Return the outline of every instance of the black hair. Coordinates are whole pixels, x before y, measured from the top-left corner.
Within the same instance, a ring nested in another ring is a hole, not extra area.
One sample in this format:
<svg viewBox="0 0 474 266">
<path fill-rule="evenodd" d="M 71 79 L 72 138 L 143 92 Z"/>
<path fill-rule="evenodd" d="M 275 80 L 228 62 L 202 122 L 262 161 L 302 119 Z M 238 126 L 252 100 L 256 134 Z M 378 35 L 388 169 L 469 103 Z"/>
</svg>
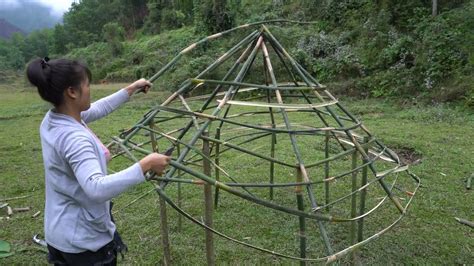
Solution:
<svg viewBox="0 0 474 266">
<path fill-rule="evenodd" d="M 55 106 L 58 106 L 62 104 L 64 99 L 63 93 L 67 88 L 71 87 L 75 89 L 80 89 L 81 83 L 87 79 L 91 81 L 91 72 L 85 65 L 75 60 L 61 59 L 50 60 L 46 57 L 42 59 L 36 59 L 30 62 L 26 70 L 27 77 L 31 84 L 37 87 L 39 93 L 42 99 L 51 103 Z"/>
</svg>

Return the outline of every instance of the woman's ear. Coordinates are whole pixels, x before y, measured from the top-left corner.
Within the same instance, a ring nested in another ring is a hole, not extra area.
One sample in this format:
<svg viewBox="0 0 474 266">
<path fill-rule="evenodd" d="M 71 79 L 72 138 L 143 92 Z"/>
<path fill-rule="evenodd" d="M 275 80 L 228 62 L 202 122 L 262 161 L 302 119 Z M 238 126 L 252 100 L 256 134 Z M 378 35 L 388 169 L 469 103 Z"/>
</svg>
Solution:
<svg viewBox="0 0 474 266">
<path fill-rule="evenodd" d="M 75 89 L 72 87 L 68 87 L 64 92 L 64 96 L 73 100 L 75 100 L 75 99 L 79 98 L 79 90 Z"/>
</svg>

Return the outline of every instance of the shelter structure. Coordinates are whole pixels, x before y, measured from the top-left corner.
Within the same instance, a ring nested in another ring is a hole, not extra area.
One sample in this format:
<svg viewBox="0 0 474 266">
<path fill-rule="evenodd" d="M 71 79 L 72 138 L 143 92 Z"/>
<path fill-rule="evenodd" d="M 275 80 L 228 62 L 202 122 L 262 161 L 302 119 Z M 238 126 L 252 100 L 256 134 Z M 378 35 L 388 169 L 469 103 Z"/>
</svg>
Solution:
<svg viewBox="0 0 474 266">
<path fill-rule="evenodd" d="M 236 31 L 250 30 L 248 34 L 201 72 L 187 79 L 161 104 L 152 108 L 132 127 L 113 139 L 109 145 L 114 151 L 114 157 L 122 156 L 134 161 L 147 154 L 175 148 L 168 171 L 161 178 L 149 172 L 148 178 L 152 179 L 153 187 L 149 192 L 157 192 L 160 198 L 161 228 L 165 263 L 169 263 L 171 257 L 166 209 L 168 205 L 205 230 L 207 263 L 215 264 L 213 234 L 234 242 L 272 255 L 304 262 L 331 262 L 351 253 L 393 228 L 404 216 L 420 184 L 420 179 L 403 164 L 398 155 L 375 137 L 358 118 L 346 109 L 336 98 L 293 58 L 264 23 L 252 23 L 210 36 L 187 47 L 150 79 L 152 82 L 167 74 L 183 56 L 205 43 Z M 227 235 L 225 228 L 213 222 L 214 215 L 227 215 L 242 218 L 229 222 L 244 223 L 246 219 L 264 219 L 258 226 L 262 227 L 262 234 L 253 238 L 272 238 L 274 245 L 269 247 L 259 245 L 259 241 L 248 240 Z M 281 241 L 272 231 L 276 225 L 294 229 L 293 253 L 277 251 Z M 197 218 L 184 208 L 182 194 L 191 189 L 192 196 L 203 197 L 203 220 Z M 259 218 L 245 212 L 246 208 L 257 208 Z M 241 208 L 231 208 L 241 202 L 247 203 Z M 173 195 L 167 192 L 173 188 Z M 259 29 L 249 30 L 258 25 Z"/>
</svg>

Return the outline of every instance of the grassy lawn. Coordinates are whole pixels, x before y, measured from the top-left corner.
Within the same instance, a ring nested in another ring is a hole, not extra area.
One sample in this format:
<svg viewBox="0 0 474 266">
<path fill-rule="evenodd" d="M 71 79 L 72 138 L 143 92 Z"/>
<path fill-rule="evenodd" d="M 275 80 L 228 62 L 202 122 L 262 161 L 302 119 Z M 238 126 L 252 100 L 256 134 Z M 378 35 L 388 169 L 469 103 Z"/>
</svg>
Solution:
<svg viewBox="0 0 474 266">
<path fill-rule="evenodd" d="M 411 168 L 422 180 L 422 184 L 405 218 L 392 230 L 378 239 L 363 247 L 360 253 L 362 264 L 469 264 L 474 262 L 474 230 L 455 221 L 454 216 L 474 221 L 474 198 L 471 191 L 465 189 L 465 178 L 474 172 L 474 114 L 445 106 L 424 106 L 379 100 L 355 100 L 342 98 L 342 103 L 366 125 L 368 129 L 389 147 L 409 152 L 422 160 Z M 38 128 L 44 114 L 50 107 L 41 100 L 35 90 L 20 85 L 15 88 L 0 84 L 0 199 L 28 195 L 25 199 L 9 201 L 11 207 L 31 207 L 31 211 L 15 214 L 8 220 L 0 219 L 0 239 L 10 242 L 16 254 L 0 260 L 0 264 L 46 264 L 45 255 L 31 240 L 32 236 L 43 231 L 43 214 L 33 219 L 32 214 L 44 208 L 44 177 Z M 267 209 L 222 192 L 220 204 L 215 214 L 215 228 L 237 239 L 287 254 L 298 256 L 298 221 L 290 216 Z M 129 190 L 115 200 L 116 220 L 118 227 L 130 250 L 123 263 L 128 264 L 156 264 L 162 262 L 158 200 L 157 194 L 150 194 L 128 208 L 128 203 L 153 187 L 149 184 L 144 183 Z M 174 264 L 205 264 L 204 231 L 184 218 L 179 229 L 179 216 L 172 208 L 168 209 L 172 258 Z M 104 142 L 119 134 L 119 130 L 132 126 L 153 106 L 161 102 L 169 94 L 164 92 L 151 92 L 147 95 L 137 95 L 127 104 L 103 120 L 94 123 L 90 126 Z M 234 244 L 216 236 L 215 240 L 217 264 L 296 264 L 295 261 L 282 259 Z M 222 157 L 232 176 L 241 177 L 246 181 L 258 180 L 269 168 L 260 161 L 231 155 Z M 202 187 L 183 184 L 183 208 L 200 221 L 203 215 L 202 205 Z M 290 188 L 275 190 L 275 198 L 283 205 L 296 206 L 294 195 Z M 121 84 L 92 86 L 92 97 L 96 99 L 115 91 Z M 382 212 L 375 219 L 374 227 L 380 224 L 386 226 L 393 221 L 393 216 Z M 321 246 L 316 239 L 310 239 L 314 245 L 308 245 L 308 256 L 316 257 L 321 254 Z M 336 224 L 329 224 L 327 230 L 339 237 L 346 229 Z M 115 170 L 125 168 L 130 162 L 116 159 L 110 167 Z M 347 239 L 332 239 L 336 248 L 344 248 Z M 170 186 L 165 191 L 176 200 L 176 185 Z M 268 192 L 256 189 L 251 192 L 264 199 Z M 289 153 L 279 149 L 279 159 L 286 159 Z M 278 141 L 278 149 L 288 144 L 282 139 Z M 283 170 L 276 170 L 281 175 L 294 175 Z M 253 149 L 267 149 L 263 144 L 259 147 L 257 142 Z M 301 143 L 311 145 L 311 141 L 301 138 Z M 308 230 L 317 230 L 316 224 L 310 224 Z M 6 217 L 5 209 L 0 209 L 0 217 Z M 291 118 L 304 121 L 304 117 L 295 116 Z M 348 158 L 346 166 L 351 166 Z"/>
</svg>

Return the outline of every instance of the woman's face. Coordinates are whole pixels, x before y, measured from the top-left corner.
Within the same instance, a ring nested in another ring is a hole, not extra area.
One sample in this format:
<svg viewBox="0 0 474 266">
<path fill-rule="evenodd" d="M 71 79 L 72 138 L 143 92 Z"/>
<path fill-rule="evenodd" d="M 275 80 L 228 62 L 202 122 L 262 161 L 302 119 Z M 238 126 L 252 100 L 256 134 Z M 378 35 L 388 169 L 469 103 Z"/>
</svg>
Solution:
<svg viewBox="0 0 474 266">
<path fill-rule="evenodd" d="M 87 77 L 81 84 L 79 99 L 79 106 L 81 111 L 84 111 L 89 109 L 90 107 L 90 82 Z"/>
</svg>

